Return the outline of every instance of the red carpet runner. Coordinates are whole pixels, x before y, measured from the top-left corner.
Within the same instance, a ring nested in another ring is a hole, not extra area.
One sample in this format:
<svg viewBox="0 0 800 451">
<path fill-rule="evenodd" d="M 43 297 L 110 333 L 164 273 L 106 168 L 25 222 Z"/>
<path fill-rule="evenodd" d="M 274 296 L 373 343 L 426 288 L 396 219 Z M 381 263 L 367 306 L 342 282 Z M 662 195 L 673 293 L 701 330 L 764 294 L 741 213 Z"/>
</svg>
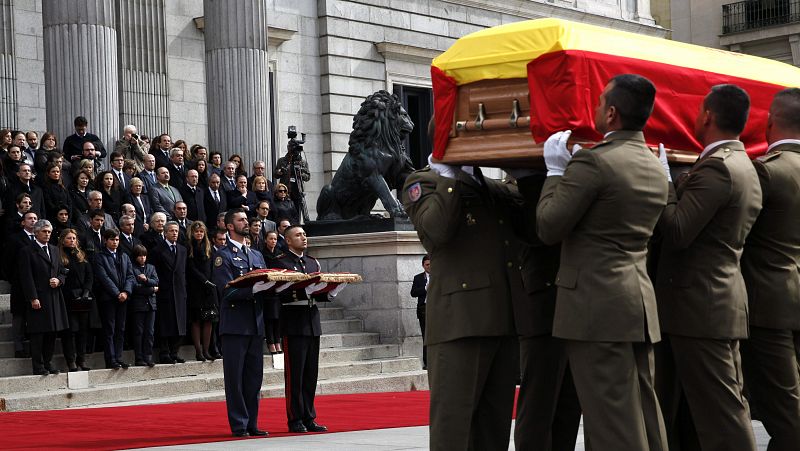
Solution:
<svg viewBox="0 0 800 451">
<path fill-rule="evenodd" d="M 229 429 L 224 401 L 84 409 L 0 413 L 0 449 L 7 450 L 38 449 L 82 449 L 100 450 L 123 449 L 232 440 Z M 317 396 L 315 404 L 319 422 L 327 426 L 330 432 L 338 432 L 427 425 L 429 420 L 429 391 L 413 391 L 411 392 L 328 395 Z M 259 414 L 259 427 L 269 432 L 271 437 L 293 435 L 288 432 L 285 413 L 285 400 L 281 398 L 261 399 Z"/>
</svg>

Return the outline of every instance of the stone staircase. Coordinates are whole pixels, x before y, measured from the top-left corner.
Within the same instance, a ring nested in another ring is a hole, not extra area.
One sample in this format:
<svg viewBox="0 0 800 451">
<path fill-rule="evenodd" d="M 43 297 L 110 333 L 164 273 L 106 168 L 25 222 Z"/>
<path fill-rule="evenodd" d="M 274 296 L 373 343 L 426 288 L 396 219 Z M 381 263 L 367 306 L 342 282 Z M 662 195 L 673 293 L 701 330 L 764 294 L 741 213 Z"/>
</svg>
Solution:
<svg viewBox="0 0 800 451">
<path fill-rule="evenodd" d="M 0 293 L 0 411 L 44 410 L 80 407 L 96 407 L 198 401 L 224 400 L 223 361 L 200 362 L 194 361 L 194 347 L 182 346 L 179 353 L 186 363 L 171 365 L 159 364 L 152 368 L 132 366 L 124 370 L 105 370 L 102 353 L 88 354 L 86 365 L 94 369 L 88 372 L 68 373 L 58 341 L 52 364 L 63 372 L 57 375 L 32 376 L 30 359 L 14 358 L 9 295 Z M 379 333 L 363 331 L 362 320 L 346 318 L 344 308 L 324 307 L 321 311 L 322 329 L 318 394 L 405 391 L 428 388 L 427 375 L 421 368 L 420 358 L 402 356 L 399 344 L 381 344 Z M 277 369 L 272 355 L 265 351 L 263 383 L 261 393 L 263 397 L 284 397 L 283 369 Z M 125 351 L 125 361 L 133 363 L 132 351 Z M 3 282 L 0 292 L 8 293 L 8 286 Z M 69 388 L 80 383 L 84 388 Z"/>
</svg>

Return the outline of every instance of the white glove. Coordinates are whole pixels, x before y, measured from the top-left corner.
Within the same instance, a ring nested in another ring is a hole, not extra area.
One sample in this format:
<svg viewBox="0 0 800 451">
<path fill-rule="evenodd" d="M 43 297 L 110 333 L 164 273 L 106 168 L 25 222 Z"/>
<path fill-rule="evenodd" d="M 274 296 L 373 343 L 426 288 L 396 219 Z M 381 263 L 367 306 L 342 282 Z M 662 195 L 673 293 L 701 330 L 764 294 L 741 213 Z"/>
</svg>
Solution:
<svg viewBox="0 0 800 451">
<path fill-rule="evenodd" d="M 559 176 L 563 175 L 567 165 L 572 157 L 572 154 L 567 150 L 566 145 L 569 138 L 572 132 L 569 130 L 561 132 L 558 132 L 550 136 L 544 143 L 544 157 L 547 169 L 547 176 Z M 575 145 L 574 149 L 580 150 L 580 146 Z"/>
<path fill-rule="evenodd" d="M 329 292 L 328 291 L 328 295 L 329 299 L 333 299 L 349 284 L 345 283 L 341 283 Z"/>
<path fill-rule="evenodd" d="M 327 286 L 327 282 L 320 282 L 316 283 L 313 283 L 305 287 L 306 295 L 310 296 L 323 289 Z"/>
<path fill-rule="evenodd" d="M 432 161 L 432 155 L 429 155 L 428 159 L 429 167 L 436 172 L 441 176 L 446 178 L 455 179 L 456 177 L 456 170 L 459 170 L 459 168 L 455 166 L 450 165 L 441 163 L 436 163 Z"/>
<path fill-rule="evenodd" d="M 672 182 L 671 171 L 668 162 L 664 145 L 660 142 L 659 147 L 659 159 L 665 171 L 668 182 Z"/>
<path fill-rule="evenodd" d="M 276 283 L 275 281 L 271 281 L 267 282 L 263 281 L 258 281 L 260 282 L 256 282 L 252 287 L 252 291 L 254 295 L 255 294 L 259 292 L 267 290 L 273 287 Z"/>
<path fill-rule="evenodd" d="M 279 293 L 285 290 L 294 284 L 294 282 L 285 282 L 275 288 L 275 292 L 278 293 Z"/>
</svg>

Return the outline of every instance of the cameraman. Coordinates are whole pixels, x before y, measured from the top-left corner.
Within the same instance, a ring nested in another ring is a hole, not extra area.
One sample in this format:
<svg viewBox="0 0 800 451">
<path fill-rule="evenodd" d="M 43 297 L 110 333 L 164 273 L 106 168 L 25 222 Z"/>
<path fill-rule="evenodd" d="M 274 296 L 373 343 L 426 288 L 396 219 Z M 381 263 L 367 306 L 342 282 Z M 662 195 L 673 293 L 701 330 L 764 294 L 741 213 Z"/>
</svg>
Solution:
<svg viewBox="0 0 800 451">
<path fill-rule="evenodd" d="M 147 154 L 149 146 L 145 141 L 141 140 L 137 133 L 137 128 L 133 125 L 126 125 L 123 130 L 123 136 L 115 144 L 115 151 L 121 153 L 125 159 L 133 160 L 136 167 L 136 173 L 141 172 L 144 168 L 144 155 Z"/>
<path fill-rule="evenodd" d="M 304 139 L 296 140 L 297 133 L 295 127 L 291 126 L 288 133 L 289 141 L 287 145 L 287 152 L 286 156 L 282 157 L 277 161 L 274 173 L 275 181 L 281 183 L 287 187 L 289 196 L 299 210 L 304 203 L 303 194 L 301 183 L 309 181 L 311 176 L 307 163 L 302 155 Z"/>
</svg>

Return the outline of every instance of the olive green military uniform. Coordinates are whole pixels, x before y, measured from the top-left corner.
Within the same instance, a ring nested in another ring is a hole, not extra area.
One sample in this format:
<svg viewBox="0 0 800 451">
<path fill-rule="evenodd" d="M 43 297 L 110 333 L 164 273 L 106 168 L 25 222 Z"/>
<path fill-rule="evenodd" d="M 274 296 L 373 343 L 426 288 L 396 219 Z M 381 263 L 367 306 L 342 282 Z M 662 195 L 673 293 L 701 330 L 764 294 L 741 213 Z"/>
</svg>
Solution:
<svg viewBox="0 0 800 451">
<path fill-rule="evenodd" d="M 431 277 L 426 304 L 427 323 L 425 340 L 428 346 L 428 372 L 431 395 L 430 416 L 430 449 L 435 450 L 507 450 L 509 439 L 516 379 L 515 362 L 517 349 L 511 297 L 523 295 L 517 254 L 519 249 L 511 225 L 513 203 L 520 198 L 514 187 L 484 178 L 477 171 L 475 178 L 457 169 L 455 179 L 445 178 L 428 167 L 410 174 L 403 189 L 403 202 L 423 245 L 431 257 Z"/>
<path fill-rule="evenodd" d="M 742 342 L 742 359 L 745 381 L 749 391 L 751 405 L 771 437 L 768 449 L 772 451 L 787 451 L 800 449 L 800 377 L 798 367 L 796 343 L 800 333 L 800 202 L 800 142 L 778 144 L 766 155 L 754 161 L 762 189 L 763 207 L 747 239 L 741 261 L 741 266 L 748 294 L 750 339 Z"/>
<path fill-rule="evenodd" d="M 757 174 L 740 141 L 729 141 L 709 150 L 677 184 L 676 188 L 670 187 L 669 202 L 659 223 L 663 239 L 656 285 L 662 330 L 668 335 L 675 366 L 676 390 L 671 394 L 662 394 L 668 425 L 678 425 L 675 416 L 682 391 L 685 398 L 703 451 L 755 450 L 755 445 L 748 406 L 743 394 L 739 340 L 748 336 L 747 294 L 739 263 L 745 240 L 761 208 L 761 190 Z"/>
<path fill-rule="evenodd" d="M 614 131 L 592 149 L 575 152 L 563 175 L 547 177 L 537 209 L 538 234 L 545 244 L 561 243 L 561 261 L 556 283 L 558 290 L 552 335 L 566 339 L 566 351 L 583 413 L 586 439 L 594 450 L 634 451 L 666 449 L 666 438 L 659 405 L 653 387 L 653 359 L 652 344 L 660 339 L 655 293 L 646 271 L 647 243 L 667 201 L 668 185 L 659 161 L 646 146 L 641 131 Z"/>
<path fill-rule="evenodd" d="M 542 173 L 518 179 L 518 187 L 525 201 L 524 214 L 528 219 L 526 240 L 528 245 L 524 246 L 522 252 L 522 280 L 527 295 L 514 305 L 514 320 L 519 337 L 520 353 L 521 381 L 517 403 L 514 441 L 517 451 L 543 451 L 574 450 L 580 423 L 581 410 L 569 367 L 563 340 L 551 336 L 557 291 L 555 281 L 559 267 L 560 245 L 545 245 L 537 237 L 535 223 L 536 208 L 546 176 Z"/>
</svg>

